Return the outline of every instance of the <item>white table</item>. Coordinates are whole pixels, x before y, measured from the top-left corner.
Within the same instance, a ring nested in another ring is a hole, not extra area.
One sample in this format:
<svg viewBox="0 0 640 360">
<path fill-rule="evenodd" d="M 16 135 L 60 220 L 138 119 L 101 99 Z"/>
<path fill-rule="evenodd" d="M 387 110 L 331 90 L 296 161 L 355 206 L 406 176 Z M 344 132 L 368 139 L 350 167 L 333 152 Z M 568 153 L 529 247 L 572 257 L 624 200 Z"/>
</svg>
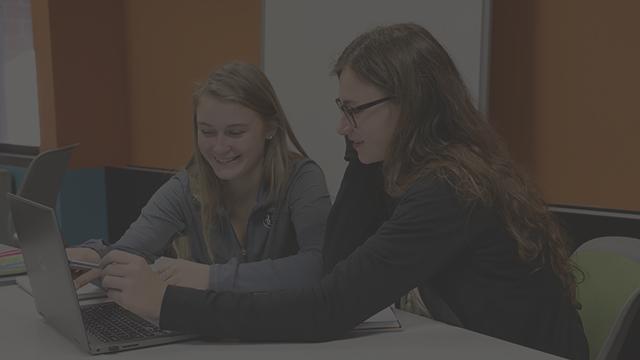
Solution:
<svg viewBox="0 0 640 360">
<path fill-rule="evenodd" d="M 183 359 L 249 359 L 253 360 L 274 359 L 282 360 L 291 359 L 302 360 L 321 359 L 325 360 L 342 359 L 356 360 L 361 359 L 411 360 L 416 359 L 558 359 L 558 357 L 480 334 L 400 311 L 396 311 L 404 329 L 400 331 L 369 333 L 334 341 L 318 343 L 229 343 L 194 341 L 165 345 L 97 356 L 112 359 Z M 0 359 L 78 359 L 95 358 L 80 349 L 47 324 L 37 312 L 32 297 L 15 285 L 0 286 Z"/>
</svg>

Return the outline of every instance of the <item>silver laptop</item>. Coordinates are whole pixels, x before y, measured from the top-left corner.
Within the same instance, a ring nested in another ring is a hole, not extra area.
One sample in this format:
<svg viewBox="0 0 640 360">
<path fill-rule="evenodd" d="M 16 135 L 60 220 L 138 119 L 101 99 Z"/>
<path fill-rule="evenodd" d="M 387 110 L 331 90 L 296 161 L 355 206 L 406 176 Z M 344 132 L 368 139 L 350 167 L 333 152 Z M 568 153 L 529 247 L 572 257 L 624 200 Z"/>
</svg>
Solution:
<svg viewBox="0 0 640 360">
<path fill-rule="evenodd" d="M 79 144 L 73 144 L 65 147 L 49 150 L 41 153 L 32 160 L 25 174 L 23 182 L 17 192 L 22 197 L 31 200 L 51 208 L 55 208 L 57 198 L 61 185 L 72 151 Z"/>
<path fill-rule="evenodd" d="M 31 162 L 25 173 L 23 180 L 17 192 L 20 196 L 52 208 L 56 207 L 57 199 L 72 150 L 79 145 L 77 144 L 67 146 L 50 150 L 38 154 Z M 0 237 L 7 237 L 0 241 L 8 245 L 19 246 L 18 241 L 14 235 L 13 223 L 9 214 L 7 217 L 7 228 Z"/>
<path fill-rule="evenodd" d="M 100 354 L 162 344 L 195 338 L 197 336 L 161 330 L 154 324 L 143 319 L 111 301 L 80 306 L 73 282 L 61 236 L 59 232 L 54 212 L 51 208 L 12 194 L 8 194 L 11 209 L 17 233 L 20 240 L 37 310 L 51 325 L 69 339 L 91 354 Z"/>
</svg>

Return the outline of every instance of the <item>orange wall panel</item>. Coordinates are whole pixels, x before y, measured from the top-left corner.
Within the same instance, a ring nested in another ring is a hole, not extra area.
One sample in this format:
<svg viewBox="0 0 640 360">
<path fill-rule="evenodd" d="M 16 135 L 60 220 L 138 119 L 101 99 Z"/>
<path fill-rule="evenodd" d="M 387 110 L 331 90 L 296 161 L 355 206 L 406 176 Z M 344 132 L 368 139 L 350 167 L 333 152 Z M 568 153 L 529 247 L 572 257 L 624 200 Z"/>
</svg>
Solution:
<svg viewBox="0 0 640 360">
<path fill-rule="evenodd" d="M 95 167 L 109 165 L 125 165 L 129 156 L 129 128 L 127 119 L 124 45 L 123 0 L 53 0 L 34 0 L 32 9 L 41 124 L 41 148 L 46 149 L 76 143 L 81 143 L 72 159 L 72 167 Z"/>
<path fill-rule="evenodd" d="M 510 145 L 516 159 L 521 160 L 541 189 L 547 202 L 636 210 L 640 210 L 640 161 L 640 111 L 637 105 L 637 88 L 640 83 L 640 49 L 637 45 L 637 38 L 640 28 L 636 18 L 640 11 L 640 2 L 610 3 L 592 0 L 555 1 L 551 0 L 527 1 L 495 0 L 494 5 L 494 28 L 492 52 L 491 99 L 491 119 Z"/>
<path fill-rule="evenodd" d="M 192 154 L 191 94 L 197 81 L 204 79 L 210 71 L 229 61 L 238 60 L 259 64 L 262 34 L 262 2 L 258 0 L 184 0 L 179 2 L 166 0 L 33 0 L 32 8 L 41 124 L 41 148 L 46 149 L 77 142 L 81 144 L 73 158 L 72 167 L 90 167 L 132 165 L 166 168 L 181 168 Z"/>
<path fill-rule="evenodd" d="M 129 117 L 131 121 L 131 163 L 135 165 L 164 168 L 182 168 L 192 154 L 192 95 L 196 82 L 204 79 L 210 71 L 228 61 L 239 60 L 260 64 L 262 21 L 261 1 L 255 0 L 234 1 L 230 0 L 187 0 L 179 1 L 138 0 L 126 2 L 126 30 L 127 70 L 129 101 Z"/>
</svg>

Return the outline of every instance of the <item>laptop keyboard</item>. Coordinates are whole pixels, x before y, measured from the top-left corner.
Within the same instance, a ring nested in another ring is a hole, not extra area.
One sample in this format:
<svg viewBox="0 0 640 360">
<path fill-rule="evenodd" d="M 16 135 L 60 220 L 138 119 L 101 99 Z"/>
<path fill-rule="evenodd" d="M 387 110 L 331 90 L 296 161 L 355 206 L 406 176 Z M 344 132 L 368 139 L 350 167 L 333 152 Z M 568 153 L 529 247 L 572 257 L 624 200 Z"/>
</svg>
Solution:
<svg viewBox="0 0 640 360">
<path fill-rule="evenodd" d="M 82 314 L 84 323 L 87 331 L 103 342 L 112 342 L 133 340 L 172 334 L 170 331 L 162 330 L 158 327 L 141 318 L 113 302 L 105 302 L 103 303 L 94 304 L 82 308 Z"/>
</svg>

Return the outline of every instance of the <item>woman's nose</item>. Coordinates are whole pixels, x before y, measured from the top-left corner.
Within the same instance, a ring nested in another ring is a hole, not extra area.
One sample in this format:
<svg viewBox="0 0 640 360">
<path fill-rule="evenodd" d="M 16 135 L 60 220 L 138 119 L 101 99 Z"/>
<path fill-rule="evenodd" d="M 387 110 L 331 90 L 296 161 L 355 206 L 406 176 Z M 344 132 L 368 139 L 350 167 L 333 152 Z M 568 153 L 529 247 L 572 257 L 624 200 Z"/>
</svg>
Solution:
<svg viewBox="0 0 640 360">
<path fill-rule="evenodd" d="M 230 143 L 223 136 L 220 137 L 214 140 L 213 146 L 213 150 L 214 152 L 219 154 L 223 154 L 229 151 L 231 147 Z"/>
<path fill-rule="evenodd" d="M 337 133 L 342 136 L 349 135 L 353 129 L 353 128 L 348 120 L 344 114 L 342 114 L 339 119 L 338 125 L 336 129 Z"/>
</svg>

